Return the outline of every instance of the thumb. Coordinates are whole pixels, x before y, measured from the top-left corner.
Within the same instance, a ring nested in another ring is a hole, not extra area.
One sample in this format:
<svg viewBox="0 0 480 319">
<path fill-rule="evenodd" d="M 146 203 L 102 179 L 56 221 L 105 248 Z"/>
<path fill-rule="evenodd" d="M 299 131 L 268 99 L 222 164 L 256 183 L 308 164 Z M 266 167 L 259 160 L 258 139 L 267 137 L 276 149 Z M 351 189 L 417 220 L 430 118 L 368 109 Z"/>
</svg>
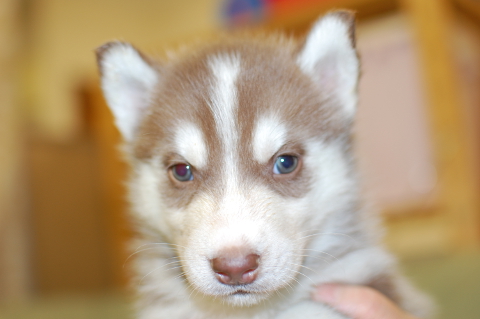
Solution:
<svg viewBox="0 0 480 319">
<path fill-rule="evenodd" d="M 415 319 L 402 311 L 386 297 L 372 288 L 360 286 L 339 284 L 325 284 L 316 289 L 312 296 L 314 300 L 328 304 L 342 313 L 354 319 Z"/>
</svg>

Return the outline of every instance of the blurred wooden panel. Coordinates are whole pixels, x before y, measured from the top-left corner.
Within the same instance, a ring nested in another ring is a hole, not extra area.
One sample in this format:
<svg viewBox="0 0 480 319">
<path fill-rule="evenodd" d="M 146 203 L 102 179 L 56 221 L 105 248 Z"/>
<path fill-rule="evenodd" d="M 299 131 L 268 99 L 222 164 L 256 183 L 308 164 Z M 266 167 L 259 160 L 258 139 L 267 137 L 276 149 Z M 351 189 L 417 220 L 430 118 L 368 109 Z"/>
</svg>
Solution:
<svg viewBox="0 0 480 319">
<path fill-rule="evenodd" d="M 99 173 L 93 140 L 88 135 L 84 135 L 64 145 L 41 139 L 36 136 L 30 137 L 29 154 L 29 170 L 31 174 L 32 214 L 32 222 L 33 272 L 36 289 L 39 294 L 53 294 L 102 291 L 113 288 L 113 281 L 107 244 L 106 219 L 100 196 L 101 191 Z"/>
<path fill-rule="evenodd" d="M 446 0 L 402 0 L 403 7 L 409 16 L 416 35 L 429 102 L 427 106 L 432 131 L 438 177 L 441 195 L 439 199 L 440 218 L 448 231 L 446 235 L 454 249 L 479 249 L 479 194 L 478 185 L 475 179 L 473 157 L 471 150 L 463 112 L 465 107 L 460 95 L 458 75 L 455 68 L 452 40 L 454 30 L 453 23 L 453 7 L 451 2 Z"/>
<path fill-rule="evenodd" d="M 123 214 L 125 210 L 123 184 L 125 169 L 116 147 L 119 137 L 107 108 L 104 103 L 97 83 L 87 87 L 80 83 L 76 96 L 80 107 L 78 113 L 83 115 L 80 119 L 84 124 L 83 133 L 75 139 L 65 143 L 54 142 L 33 134 L 30 139 L 29 152 L 29 163 L 31 175 L 33 241 L 33 272 L 37 291 L 42 294 L 73 292 L 95 292 L 123 288 L 126 282 L 123 266 L 127 256 L 124 249 L 124 242 L 129 233 Z"/>
<path fill-rule="evenodd" d="M 85 102 L 98 156 L 98 162 L 100 166 L 101 195 L 104 206 L 107 219 L 107 226 L 108 246 L 110 251 L 111 261 L 111 265 L 116 287 L 125 287 L 128 277 L 123 266 L 128 256 L 126 247 L 128 240 L 131 236 L 131 230 L 126 215 L 128 207 L 126 200 L 126 194 L 125 185 L 127 174 L 127 166 L 122 159 L 122 154 L 120 150 L 120 145 L 121 139 L 120 134 L 114 125 L 114 119 L 109 109 L 106 104 L 100 89 L 100 84 L 96 81 L 91 81 L 85 87 Z"/>
</svg>

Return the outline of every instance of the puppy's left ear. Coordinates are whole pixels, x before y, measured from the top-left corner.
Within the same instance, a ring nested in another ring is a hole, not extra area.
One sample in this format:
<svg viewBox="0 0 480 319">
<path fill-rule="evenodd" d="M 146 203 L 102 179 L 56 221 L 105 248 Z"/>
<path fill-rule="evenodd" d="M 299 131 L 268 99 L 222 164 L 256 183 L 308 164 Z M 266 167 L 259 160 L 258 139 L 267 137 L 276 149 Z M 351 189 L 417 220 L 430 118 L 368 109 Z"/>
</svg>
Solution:
<svg viewBox="0 0 480 319">
<path fill-rule="evenodd" d="M 355 47 L 355 18 L 353 13 L 349 11 L 334 11 L 327 14 L 316 22 L 308 35 L 301 51 L 297 58 L 297 63 L 304 72 L 311 76 L 318 88 L 329 98 L 335 99 L 341 106 L 346 115 L 351 117 L 355 114 L 357 101 L 356 93 L 359 74 L 359 62 Z"/>
</svg>

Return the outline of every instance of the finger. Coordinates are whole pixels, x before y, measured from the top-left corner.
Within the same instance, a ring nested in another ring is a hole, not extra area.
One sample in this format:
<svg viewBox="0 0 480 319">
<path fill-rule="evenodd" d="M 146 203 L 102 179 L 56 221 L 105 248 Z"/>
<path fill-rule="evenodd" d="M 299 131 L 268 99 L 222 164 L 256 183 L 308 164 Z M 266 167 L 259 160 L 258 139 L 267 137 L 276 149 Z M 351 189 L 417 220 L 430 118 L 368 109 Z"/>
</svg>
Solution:
<svg viewBox="0 0 480 319">
<path fill-rule="evenodd" d="M 375 290 L 367 287 L 350 285 L 336 284 L 327 284 L 319 287 L 313 294 L 313 299 L 317 301 L 323 302 L 333 307 L 342 313 L 354 319 L 413 319 L 413 317 L 405 313 L 401 310 L 387 298 L 383 295 Z"/>
</svg>

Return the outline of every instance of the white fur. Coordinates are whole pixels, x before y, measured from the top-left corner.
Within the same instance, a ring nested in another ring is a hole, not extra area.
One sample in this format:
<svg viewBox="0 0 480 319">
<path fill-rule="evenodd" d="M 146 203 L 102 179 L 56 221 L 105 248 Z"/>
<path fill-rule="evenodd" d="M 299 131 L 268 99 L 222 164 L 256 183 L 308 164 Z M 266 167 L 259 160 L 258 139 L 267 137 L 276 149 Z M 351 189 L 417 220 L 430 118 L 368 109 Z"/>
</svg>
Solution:
<svg viewBox="0 0 480 319">
<path fill-rule="evenodd" d="M 223 147 L 223 170 L 226 177 L 226 184 L 227 192 L 238 194 L 238 183 L 237 178 L 238 174 L 237 167 L 237 155 L 238 129 L 236 125 L 236 114 L 238 106 L 236 82 L 240 69 L 240 57 L 232 55 L 224 55 L 222 56 L 214 56 L 209 61 L 209 65 L 214 78 L 212 82 L 211 100 L 210 107 L 214 116 L 218 135 L 222 141 Z M 234 204 L 231 201 L 226 203 Z"/>
<path fill-rule="evenodd" d="M 158 81 L 158 76 L 156 72 L 140 55 L 131 45 L 117 42 L 105 52 L 101 60 L 102 76 L 102 84 L 105 97 L 115 117 L 116 124 L 126 141 L 130 141 L 133 137 L 140 120 L 148 106 L 150 97 L 154 88 Z"/>
<path fill-rule="evenodd" d="M 133 188 L 138 190 L 136 194 L 148 206 L 136 207 L 153 213 L 145 218 L 159 227 L 166 225 L 172 229 L 161 230 L 178 247 L 173 247 L 174 252 L 162 246 L 156 249 L 168 250 L 163 258 L 140 260 L 139 267 L 142 276 L 139 291 L 153 297 L 158 293 L 167 293 L 169 302 L 143 304 L 139 313 L 140 319 L 181 318 L 285 319 L 308 318 L 344 319 L 345 317 L 326 306 L 308 300 L 313 285 L 328 282 L 343 282 L 357 284 L 368 282 L 386 270 L 394 272 L 394 260 L 380 248 L 372 245 L 371 239 L 354 237 L 356 232 L 365 226 L 352 220 L 350 190 L 355 189 L 356 185 L 349 174 L 348 164 L 342 153 L 341 143 L 335 142 L 328 144 L 309 139 L 306 143 L 308 151 L 304 158 L 304 166 L 314 174 L 315 183 L 309 193 L 299 199 L 285 198 L 260 185 L 254 185 L 248 189 L 237 186 L 238 193 L 227 190 L 220 199 L 208 193 L 201 194 L 185 209 L 173 210 L 161 204 L 148 189 L 159 187 L 153 161 L 138 171 L 139 179 L 134 182 Z M 244 290 L 251 292 L 250 296 L 230 296 L 237 288 L 220 284 L 213 275 L 209 260 L 225 247 L 246 245 L 255 249 L 262 257 L 262 271 L 256 281 Z M 177 260 L 166 258 L 177 254 L 193 291 L 182 284 L 182 277 Z M 412 295 L 416 293 L 407 285 L 406 291 Z M 177 235 L 170 231 L 176 229 L 180 230 Z M 420 311 L 425 307 L 411 308 Z"/>
<path fill-rule="evenodd" d="M 207 295 L 214 297 L 220 297 L 233 305 L 252 305 L 270 296 L 276 290 L 286 285 L 286 282 L 275 279 L 281 277 L 291 278 L 299 268 L 288 263 L 292 262 L 297 264 L 301 261 L 298 256 L 292 256 L 292 253 L 299 244 L 287 239 L 294 235 L 293 228 L 289 228 L 275 220 L 291 217 L 297 203 L 289 204 L 271 191 L 259 185 L 254 185 L 248 191 L 237 186 L 235 191 L 227 189 L 222 198 L 212 198 L 208 195 L 202 196 L 192 205 L 196 211 L 186 218 L 191 218 L 195 228 L 189 230 L 184 254 L 186 274 L 195 288 Z M 256 292 L 249 296 L 230 296 L 239 287 L 223 285 L 217 281 L 210 267 L 209 260 L 216 257 L 224 248 L 243 247 L 262 256 L 262 266 L 266 270 L 260 273 L 256 281 L 243 290 Z M 216 201 L 220 202 L 218 208 L 213 210 L 210 204 L 205 207 L 204 203 L 211 203 Z"/>
<path fill-rule="evenodd" d="M 193 119 L 178 122 L 173 130 L 173 139 L 159 140 L 154 157 L 147 159 L 132 159 L 133 171 L 129 186 L 133 214 L 141 226 L 137 246 L 136 259 L 138 302 L 138 319 L 298 319 L 302 318 L 345 319 L 343 315 L 324 305 L 310 300 L 310 294 L 315 285 L 331 281 L 358 284 L 369 284 L 379 275 L 393 279 L 403 300 L 401 305 L 419 316 L 426 307 L 415 302 L 420 299 L 415 291 L 396 274 L 394 259 L 379 246 L 375 219 L 369 218 L 359 197 L 358 184 L 352 165 L 351 154 L 346 150 L 350 145 L 340 135 L 329 139 L 292 132 L 280 113 L 273 115 L 260 109 L 251 133 L 252 145 L 241 145 L 252 149 L 254 160 L 272 173 L 269 161 L 292 135 L 303 150 L 301 167 L 305 192 L 299 196 L 289 196 L 275 189 L 276 177 L 257 178 L 250 172 L 241 172 L 239 148 L 237 83 L 242 66 L 240 56 L 230 52 L 206 58 L 211 77 L 203 79 L 211 86 L 206 98 L 212 112 L 216 131 L 221 147 L 219 154 L 210 154 L 205 138 L 210 132 L 202 131 L 202 126 Z M 333 13 L 322 19 L 315 25 L 297 62 L 319 88 L 331 95 L 343 109 L 338 115 L 350 120 L 353 115 L 356 101 L 355 92 L 358 64 L 355 53 L 348 38 L 348 25 Z M 103 60 L 105 94 L 127 142 L 131 139 L 154 88 L 158 76 L 133 48 L 120 44 L 106 53 Z M 227 285 L 218 281 L 212 268 L 212 260 L 231 247 L 260 256 L 256 280 L 246 285 Z M 171 180 L 162 161 L 162 152 L 176 152 L 197 168 L 200 177 L 179 187 L 178 181 Z M 218 179 L 202 186 L 202 174 L 208 167 L 211 157 L 219 172 Z M 292 174 L 289 186 L 295 187 L 296 181 Z"/>
<path fill-rule="evenodd" d="M 355 113 L 357 101 L 356 90 L 359 72 L 359 62 L 354 48 L 349 37 L 349 25 L 340 18 L 334 14 L 329 14 L 316 23 L 307 38 L 304 48 L 298 57 L 297 61 L 302 70 L 313 78 L 324 92 L 328 92 L 338 99 L 345 111 L 347 116 L 352 117 Z"/>
<path fill-rule="evenodd" d="M 285 144 L 286 134 L 286 130 L 283 124 L 278 119 L 273 116 L 267 116 L 261 118 L 256 124 L 253 134 L 253 154 L 256 160 L 260 163 L 265 163 Z"/>
<path fill-rule="evenodd" d="M 207 163 L 208 153 L 205 143 L 204 137 L 202 132 L 195 124 L 188 122 L 183 122 L 178 124 L 175 134 L 175 145 L 177 149 L 177 153 L 183 157 L 186 161 L 195 167 L 199 169 L 204 168 Z"/>
<path fill-rule="evenodd" d="M 162 201 L 162 200 L 158 195 L 158 190 L 161 184 L 166 182 L 166 178 L 159 168 L 159 160 L 157 159 L 150 162 L 139 163 L 137 164 L 133 173 L 134 179 L 131 183 L 135 186 L 131 188 L 130 199 L 134 205 L 133 210 L 144 220 L 161 226 L 162 219 L 159 213 L 165 206 Z"/>
<path fill-rule="evenodd" d="M 212 57 L 209 61 L 209 65 L 214 78 L 212 82 L 211 101 L 209 105 L 213 113 L 217 129 L 218 136 L 221 136 L 224 148 L 225 161 L 230 162 L 234 160 L 234 156 L 238 134 L 236 124 L 236 113 L 238 105 L 237 96 L 237 92 L 235 84 L 240 68 L 240 58 L 236 56 L 226 55 Z"/>
</svg>

